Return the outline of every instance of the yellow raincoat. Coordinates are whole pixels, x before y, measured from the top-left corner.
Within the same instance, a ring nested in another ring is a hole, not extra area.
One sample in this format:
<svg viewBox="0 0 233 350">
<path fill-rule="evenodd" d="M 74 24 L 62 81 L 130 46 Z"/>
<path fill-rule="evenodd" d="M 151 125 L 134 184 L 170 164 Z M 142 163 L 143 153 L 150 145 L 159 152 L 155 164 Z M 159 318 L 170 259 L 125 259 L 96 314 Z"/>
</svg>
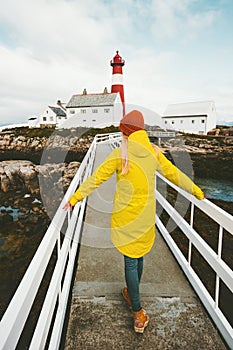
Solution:
<svg viewBox="0 0 233 350">
<path fill-rule="evenodd" d="M 129 171 L 126 175 L 122 175 L 122 156 L 120 148 L 114 149 L 106 159 L 70 198 L 70 203 L 74 205 L 90 194 L 105 181 L 108 179 L 116 172 L 117 176 L 116 192 L 115 192 L 113 209 L 111 217 L 111 238 L 114 245 L 121 253 L 132 258 L 138 258 L 143 256 L 150 251 L 153 245 L 155 237 L 155 172 L 158 171 L 164 176 L 172 182 L 188 192 L 193 194 L 199 199 L 203 199 L 204 195 L 200 188 L 193 183 L 186 175 L 179 170 L 164 156 L 160 150 L 156 152 L 150 142 L 146 132 L 142 129 L 131 134 L 128 138 L 128 157 L 130 166 Z"/>
</svg>

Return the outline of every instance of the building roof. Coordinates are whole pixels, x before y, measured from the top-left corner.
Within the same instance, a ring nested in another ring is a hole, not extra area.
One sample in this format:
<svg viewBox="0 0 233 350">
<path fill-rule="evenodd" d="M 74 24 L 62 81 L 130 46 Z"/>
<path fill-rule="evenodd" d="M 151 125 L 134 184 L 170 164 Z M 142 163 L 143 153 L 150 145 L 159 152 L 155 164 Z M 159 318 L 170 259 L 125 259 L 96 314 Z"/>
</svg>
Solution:
<svg viewBox="0 0 233 350">
<path fill-rule="evenodd" d="M 58 107 L 49 106 L 49 108 L 57 115 L 55 116 L 60 116 L 65 117 L 66 115 L 66 114 L 62 108 Z"/>
<path fill-rule="evenodd" d="M 207 115 L 210 111 L 214 111 L 215 110 L 215 106 L 213 101 L 199 101 L 201 102 L 196 102 L 182 103 L 172 104 L 168 105 L 164 113 L 163 112 L 162 118 L 167 117 L 191 116 L 200 116 Z"/>
<path fill-rule="evenodd" d="M 70 100 L 66 106 L 66 108 L 84 107 L 88 107 L 107 106 L 114 105 L 114 103 L 117 97 L 118 93 L 99 93 L 97 94 L 77 94 L 72 96 Z"/>
</svg>

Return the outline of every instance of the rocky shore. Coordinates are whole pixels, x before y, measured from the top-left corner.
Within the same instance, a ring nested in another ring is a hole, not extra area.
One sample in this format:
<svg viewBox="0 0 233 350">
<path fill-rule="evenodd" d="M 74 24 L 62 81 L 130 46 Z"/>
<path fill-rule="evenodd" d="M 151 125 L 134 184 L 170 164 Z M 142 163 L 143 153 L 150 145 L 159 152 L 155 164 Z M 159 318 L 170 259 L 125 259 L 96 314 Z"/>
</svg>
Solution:
<svg viewBox="0 0 233 350">
<path fill-rule="evenodd" d="M 59 159 L 63 158 L 63 159 L 67 158 L 67 161 L 76 160 L 80 162 L 92 143 L 93 137 L 92 135 L 83 136 L 86 130 L 86 129 L 79 131 L 63 131 L 39 129 L 19 128 L 17 129 L 7 130 L 0 132 L 0 161 L 8 159 L 15 160 L 29 160 L 37 164 L 40 163 L 44 152 L 50 153 L 51 155 L 56 151 L 60 153 Z M 55 161 L 57 157 L 53 157 Z"/>
<path fill-rule="evenodd" d="M 0 161 L 9 160 L 28 160 L 35 164 L 40 165 L 43 158 L 49 163 L 59 163 L 75 161 L 81 162 L 84 156 L 91 144 L 95 132 L 89 130 L 87 134 L 87 129 L 61 130 L 18 128 L 11 130 L 7 130 L 0 132 Z M 194 173 L 199 177 L 206 177 L 217 178 L 220 176 L 230 180 L 233 178 L 233 169 L 232 165 L 233 155 L 233 131 L 230 128 L 226 129 L 216 129 L 215 135 L 204 135 L 178 134 L 174 139 L 162 139 L 161 143 L 161 147 L 171 160 L 177 157 L 182 158 L 182 152 L 187 152 L 191 157 Z M 109 131 L 117 131 L 117 127 L 113 129 Z"/>
<path fill-rule="evenodd" d="M 37 249 L 63 196 L 66 189 L 69 185 L 80 164 L 79 162 L 72 162 L 68 164 L 54 164 L 36 165 L 29 161 L 8 161 L 0 162 L 1 183 L 0 226 L 0 273 L 1 277 L 0 292 L 0 317 L 2 316 L 12 296 L 26 269 Z M 38 176 L 42 176 L 42 186 Z M 58 183 L 53 183 L 55 179 Z"/>
<path fill-rule="evenodd" d="M 0 191 L 5 192 L 13 191 L 18 190 L 27 190 L 31 194 L 35 194 L 39 195 L 40 189 L 39 178 L 43 178 L 44 183 L 53 181 L 54 185 L 60 184 L 65 191 L 67 189 L 71 181 L 78 169 L 80 162 L 61 163 L 57 163 L 38 165 L 33 164 L 31 161 L 23 160 L 7 160 L 0 162 Z"/>
<path fill-rule="evenodd" d="M 184 152 L 190 156 L 194 173 L 196 177 L 206 178 L 223 179 L 232 181 L 233 177 L 233 136 L 220 136 L 198 135 L 189 135 L 186 134 L 182 135 L 177 135 L 177 138 L 162 141 L 162 148 L 170 160 L 174 160 L 176 164 L 176 158 L 182 159 L 182 152 L 184 160 L 185 158 Z M 185 172 L 185 162 L 183 170 L 182 167 L 182 162 L 179 162 L 181 169 Z"/>
</svg>

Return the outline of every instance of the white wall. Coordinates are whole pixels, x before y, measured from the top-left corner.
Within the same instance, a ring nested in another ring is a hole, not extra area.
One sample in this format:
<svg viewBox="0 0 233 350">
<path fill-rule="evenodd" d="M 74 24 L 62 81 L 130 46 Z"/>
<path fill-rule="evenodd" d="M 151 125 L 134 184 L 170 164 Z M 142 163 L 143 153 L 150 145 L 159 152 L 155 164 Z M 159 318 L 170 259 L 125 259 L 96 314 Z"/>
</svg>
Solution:
<svg viewBox="0 0 233 350">
<path fill-rule="evenodd" d="M 61 128 L 60 127 L 62 128 L 63 123 L 68 119 L 66 117 L 58 116 L 57 119 L 57 128 Z"/>
<path fill-rule="evenodd" d="M 207 129 L 207 122 L 208 116 L 202 116 L 182 117 L 167 118 L 165 117 L 163 118 L 164 124 L 165 129 L 169 128 L 177 130 L 184 132 L 202 134 L 206 134 L 208 130 Z"/>
<path fill-rule="evenodd" d="M 205 134 L 210 130 L 216 127 L 216 110 L 214 101 L 202 101 L 198 102 L 182 103 L 168 105 L 166 109 L 162 118 L 163 122 L 163 127 L 167 128 L 171 128 L 177 130 L 185 132 Z"/>
<path fill-rule="evenodd" d="M 119 97 L 117 96 L 114 106 L 87 107 L 71 108 L 67 108 L 67 119 L 72 120 L 73 126 L 102 128 L 108 126 L 114 125 L 118 125 L 120 120 L 122 117 L 122 104 Z M 68 122 L 67 125 L 72 126 Z"/>
<path fill-rule="evenodd" d="M 48 106 L 45 111 L 41 114 L 40 119 L 40 124 L 47 125 L 56 125 L 57 121 L 56 119 L 56 115 Z M 46 120 L 43 119 L 47 118 L 46 119 Z"/>
<path fill-rule="evenodd" d="M 212 102 L 209 107 L 207 122 L 207 132 L 215 128 L 216 128 L 217 119 L 216 108 L 214 102 Z"/>
<path fill-rule="evenodd" d="M 181 131 L 183 132 L 199 134 L 207 134 L 208 131 L 213 129 L 216 128 L 216 110 L 214 102 L 209 104 L 208 110 L 203 113 L 203 115 L 191 116 L 187 116 L 189 117 L 184 116 L 164 117 L 162 119 L 164 128 L 169 128 Z"/>
<path fill-rule="evenodd" d="M 111 106 L 106 106 L 104 107 L 96 107 L 74 108 L 68 108 L 67 111 L 67 115 L 68 119 L 71 118 L 75 120 L 76 126 L 87 127 L 102 127 L 107 125 L 111 125 L 113 122 L 113 107 Z"/>
<path fill-rule="evenodd" d="M 28 124 L 29 128 L 33 128 L 38 127 L 38 118 L 34 118 L 32 119 L 28 119 Z"/>
</svg>

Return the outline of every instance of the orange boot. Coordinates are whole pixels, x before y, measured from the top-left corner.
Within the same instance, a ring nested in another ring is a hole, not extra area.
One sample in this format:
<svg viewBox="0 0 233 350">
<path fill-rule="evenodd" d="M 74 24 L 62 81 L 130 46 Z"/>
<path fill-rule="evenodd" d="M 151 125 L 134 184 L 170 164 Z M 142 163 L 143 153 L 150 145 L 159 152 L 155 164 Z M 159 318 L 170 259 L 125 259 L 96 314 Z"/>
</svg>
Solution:
<svg viewBox="0 0 233 350">
<path fill-rule="evenodd" d="M 123 297 L 127 303 L 129 307 L 130 311 L 132 311 L 131 303 L 127 288 L 128 287 L 124 287 L 122 290 L 122 293 Z"/>
<path fill-rule="evenodd" d="M 149 318 L 146 313 L 144 309 L 142 309 L 137 312 L 132 312 L 134 320 L 134 328 L 135 332 L 142 333 L 143 333 L 145 328 L 148 324 L 149 322 Z"/>
</svg>

